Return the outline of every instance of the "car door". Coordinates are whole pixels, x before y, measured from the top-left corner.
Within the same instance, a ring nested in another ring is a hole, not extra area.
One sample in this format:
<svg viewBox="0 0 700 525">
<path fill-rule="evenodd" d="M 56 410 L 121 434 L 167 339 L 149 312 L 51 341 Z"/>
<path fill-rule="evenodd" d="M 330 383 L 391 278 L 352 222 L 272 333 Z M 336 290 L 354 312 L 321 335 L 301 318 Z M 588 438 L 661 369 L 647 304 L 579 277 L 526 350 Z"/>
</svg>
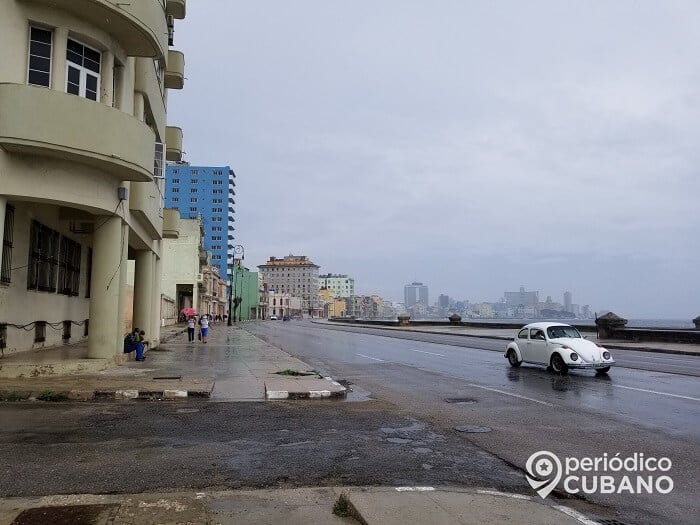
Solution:
<svg viewBox="0 0 700 525">
<path fill-rule="evenodd" d="M 518 332 L 516 339 L 516 343 L 521 355 L 521 359 L 524 361 L 530 361 L 530 357 L 531 349 L 530 351 L 529 330 L 526 328 L 524 328 Z"/>
<path fill-rule="evenodd" d="M 548 364 L 547 347 L 547 343 L 544 330 L 537 328 L 530 328 L 530 334 L 529 345 L 528 345 L 530 357 L 528 360 L 534 362 Z"/>
</svg>

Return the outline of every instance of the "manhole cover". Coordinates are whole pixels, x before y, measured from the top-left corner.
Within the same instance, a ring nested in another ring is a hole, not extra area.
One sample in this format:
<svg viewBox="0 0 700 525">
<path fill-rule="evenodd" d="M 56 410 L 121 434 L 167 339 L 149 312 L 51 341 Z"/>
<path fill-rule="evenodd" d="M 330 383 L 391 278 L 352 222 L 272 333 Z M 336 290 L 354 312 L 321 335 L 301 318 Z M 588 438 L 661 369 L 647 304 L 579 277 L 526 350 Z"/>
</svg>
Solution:
<svg viewBox="0 0 700 525">
<path fill-rule="evenodd" d="M 490 432 L 492 429 L 489 427 L 470 425 L 455 426 L 455 430 L 466 433 L 483 433 Z"/>
<path fill-rule="evenodd" d="M 470 398 L 447 398 L 444 400 L 448 403 L 459 404 L 471 404 L 476 403 L 476 399 Z"/>
</svg>

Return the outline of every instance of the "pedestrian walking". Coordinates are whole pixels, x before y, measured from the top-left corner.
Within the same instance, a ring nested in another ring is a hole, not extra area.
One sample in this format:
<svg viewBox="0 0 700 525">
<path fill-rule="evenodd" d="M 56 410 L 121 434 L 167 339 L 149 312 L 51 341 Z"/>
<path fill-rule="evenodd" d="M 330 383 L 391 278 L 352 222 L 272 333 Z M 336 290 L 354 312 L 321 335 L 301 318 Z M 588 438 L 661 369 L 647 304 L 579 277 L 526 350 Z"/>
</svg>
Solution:
<svg viewBox="0 0 700 525">
<path fill-rule="evenodd" d="M 187 324 L 188 342 L 194 342 L 195 338 L 195 331 L 196 325 L 194 316 L 189 316 L 187 320 Z"/>
<path fill-rule="evenodd" d="M 208 318 L 205 314 L 200 321 L 201 329 L 201 338 L 203 343 L 207 343 L 208 332 L 209 328 L 209 320 Z"/>
</svg>

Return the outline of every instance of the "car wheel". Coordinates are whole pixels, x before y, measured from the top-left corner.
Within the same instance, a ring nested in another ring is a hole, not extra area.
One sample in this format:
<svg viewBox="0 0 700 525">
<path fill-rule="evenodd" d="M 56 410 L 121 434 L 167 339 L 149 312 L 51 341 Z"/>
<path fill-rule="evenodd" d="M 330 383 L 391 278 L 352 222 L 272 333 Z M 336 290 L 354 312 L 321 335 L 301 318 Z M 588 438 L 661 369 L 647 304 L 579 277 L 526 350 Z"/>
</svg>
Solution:
<svg viewBox="0 0 700 525">
<path fill-rule="evenodd" d="M 557 353 L 554 353 L 551 358 L 550 365 L 552 370 L 556 373 L 561 375 L 565 375 L 568 371 L 568 367 L 561 356 Z"/>
<path fill-rule="evenodd" d="M 596 375 L 605 375 L 609 372 L 610 368 L 609 366 L 607 367 L 600 368 L 595 370 Z"/>
<path fill-rule="evenodd" d="M 516 367 L 516 368 L 521 366 L 522 362 L 518 360 L 517 353 L 512 349 L 510 349 L 507 354 L 507 358 L 509 363 L 512 367 Z"/>
</svg>

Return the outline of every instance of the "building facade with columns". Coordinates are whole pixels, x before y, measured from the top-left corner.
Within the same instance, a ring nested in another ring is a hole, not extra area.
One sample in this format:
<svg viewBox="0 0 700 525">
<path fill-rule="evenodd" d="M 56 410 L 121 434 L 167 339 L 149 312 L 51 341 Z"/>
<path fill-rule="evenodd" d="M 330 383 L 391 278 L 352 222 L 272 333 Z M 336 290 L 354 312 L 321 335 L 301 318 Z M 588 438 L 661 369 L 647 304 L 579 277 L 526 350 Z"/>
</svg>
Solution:
<svg viewBox="0 0 700 525">
<path fill-rule="evenodd" d="M 88 357 L 119 361 L 122 357 L 124 320 L 127 309 L 127 265 L 134 261 L 133 324 L 145 330 L 152 347 L 159 346 L 161 297 L 162 239 L 177 234 L 177 229 L 163 222 L 164 161 L 182 159 L 182 129 L 166 125 L 168 89 L 182 89 L 184 80 L 184 56 L 171 48 L 175 21 L 185 18 L 185 0 L 163 0 L 128 2 L 81 0 L 62 1 L 36 0 L 0 0 L 0 244 L 3 250 L 0 277 L 0 343 L 5 354 L 88 339 Z"/>
</svg>

